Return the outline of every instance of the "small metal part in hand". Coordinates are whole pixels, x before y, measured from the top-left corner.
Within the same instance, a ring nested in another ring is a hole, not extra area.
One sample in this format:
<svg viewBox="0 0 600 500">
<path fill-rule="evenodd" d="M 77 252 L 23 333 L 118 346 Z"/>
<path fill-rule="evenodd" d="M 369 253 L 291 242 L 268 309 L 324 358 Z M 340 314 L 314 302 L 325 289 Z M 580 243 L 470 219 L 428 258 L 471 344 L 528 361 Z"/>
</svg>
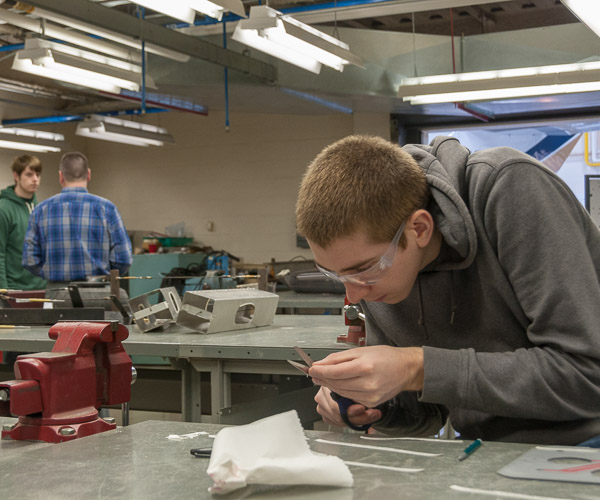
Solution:
<svg viewBox="0 0 600 500">
<path fill-rule="evenodd" d="M 309 367 L 306 366 L 292 360 L 287 360 L 289 364 L 290 364 L 302 372 L 308 377 L 308 373 Z"/>
<path fill-rule="evenodd" d="M 301 358 L 309 367 L 312 366 L 313 361 L 312 360 L 308 354 L 299 347 L 294 345 L 294 349 L 296 352 Z"/>
</svg>

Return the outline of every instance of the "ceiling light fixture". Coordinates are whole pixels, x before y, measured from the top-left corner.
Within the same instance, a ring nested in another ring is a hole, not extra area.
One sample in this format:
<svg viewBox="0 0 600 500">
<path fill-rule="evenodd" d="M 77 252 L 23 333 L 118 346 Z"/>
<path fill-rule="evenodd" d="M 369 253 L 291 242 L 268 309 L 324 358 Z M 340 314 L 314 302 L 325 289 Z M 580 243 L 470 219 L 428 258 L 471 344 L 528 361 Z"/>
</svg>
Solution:
<svg viewBox="0 0 600 500">
<path fill-rule="evenodd" d="M 88 34 L 94 35 L 109 40 L 140 50 L 142 49 L 142 43 L 140 40 L 105 29 L 99 27 L 95 25 L 64 16 L 41 8 L 35 7 L 31 13 L 40 17 L 83 32 L 87 35 Z M 144 51 L 181 62 L 187 62 L 191 56 L 150 43 L 144 43 Z"/>
<path fill-rule="evenodd" d="M 78 124 L 76 131 L 76 135 L 90 138 L 146 147 L 151 145 L 158 146 L 163 146 L 165 142 L 170 143 L 174 143 L 173 137 L 163 128 L 141 123 L 124 120 L 108 116 L 98 115 L 88 115 L 86 119 Z"/>
<path fill-rule="evenodd" d="M 596 35 L 600 37 L 600 3 L 587 0 L 562 0 L 562 3 L 583 23 L 591 29 Z"/>
<path fill-rule="evenodd" d="M 400 84 L 398 94 L 403 100 L 415 105 L 468 101 L 481 101 L 522 97 L 600 91 L 600 61 L 548 66 L 517 68 L 489 71 L 449 74 L 403 79 Z"/>
<path fill-rule="evenodd" d="M 363 62 L 361 58 L 350 52 L 347 44 L 312 27 L 267 6 L 251 6 L 249 19 L 239 21 L 232 36 L 234 40 L 266 53 L 309 71 L 318 74 L 322 64 L 342 72 L 345 66 L 350 63 L 363 68 Z"/>
<path fill-rule="evenodd" d="M 141 66 L 67 45 L 40 39 L 28 39 L 25 43 L 25 48 L 16 53 L 13 62 L 12 69 L 47 78 L 53 79 L 108 92 L 118 93 L 122 88 L 134 91 L 139 91 L 142 70 Z M 153 82 L 146 76 L 146 86 L 153 86 Z"/>
<path fill-rule="evenodd" d="M 155 0 L 132 0 L 134 3 L 164 14 L 170 17 L 181 20 L 189 24 L 193 24 L 197 12 L 204 14 L 217 19 L 221 20 L 224 12 L 229 11 L 242 17 L 246 17 L 245 10 L 241 0 L 179 0 L 175 1 Z"/>
<path fill-rule="evenodd" d="M 52 152 L 60 152 L 62 147 L 64 147 L 64 135 L 60 134 L 23 128 L 9 127 L 5 128 L 0 126 L 0 148 L 14 149 L 41 153 Z"/>
<path fill-rule="evenodd" d="M 112 56 L 117 57 L 134 62 L 141 62 L 141 57 L 139 51 L 128 49 L 118 45 L 95 38 L 91 37 L 86 34 L 66 29 L 40 19 L 35 19 L 9 11 L 4 9 L 0 9 L 0 19 L 5 21 L 13 25 L 45 36 L 50 38 L 54 38 Z"/>
</svg>

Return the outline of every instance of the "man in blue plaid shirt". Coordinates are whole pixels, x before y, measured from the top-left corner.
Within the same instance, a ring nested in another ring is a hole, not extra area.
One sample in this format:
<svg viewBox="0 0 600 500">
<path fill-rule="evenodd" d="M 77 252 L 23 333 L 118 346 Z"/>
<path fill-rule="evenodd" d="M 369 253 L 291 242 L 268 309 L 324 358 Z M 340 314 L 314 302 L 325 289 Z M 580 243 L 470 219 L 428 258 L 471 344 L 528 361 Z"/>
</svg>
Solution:
<svg viewBox="0 0 600 500">
<path fill-rule="evenodd" d="M 88 193 L 87 187 L 91 174 L 86 157 L 77 151 L 62 155 L 59 168 L 59 180 L 63 188 L 61 192 L 38 204 L 31 214 L 25 238 L 22 265 L 34 274 L 42 277 L 51 282 L 85 281 L 88 276 L 107 275 L 111 269 L 118 269 L 121 275 L 127 271 L 132 262 L 132 254 L 131 243 L 119 213 L 115 205 L 107 199 Z"/>
</svg>

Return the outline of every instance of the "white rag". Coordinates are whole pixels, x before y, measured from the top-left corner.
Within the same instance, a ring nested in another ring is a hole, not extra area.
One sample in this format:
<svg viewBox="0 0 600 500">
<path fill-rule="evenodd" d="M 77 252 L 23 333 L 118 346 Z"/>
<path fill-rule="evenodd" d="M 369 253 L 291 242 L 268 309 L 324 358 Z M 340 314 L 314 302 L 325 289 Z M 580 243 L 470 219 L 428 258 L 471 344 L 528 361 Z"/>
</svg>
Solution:
<svg viewBox="0 0 600 500">
<path fill-rule="evenodd" d="M 304 484 L 349 487 L 354 483 L 351 472 L 340 458 L 313 452 L 309 447 L 296 411 L 292 410 L 287 412 L 262 419 L 246 425 L 222 428 L 216 435 L 207 472 L 214 482 L 213 486 L 208 490 L 212 493 L 224 493 L 244 487 L 249 484 L 286 485 L 297 485 Z"/>
</svg>

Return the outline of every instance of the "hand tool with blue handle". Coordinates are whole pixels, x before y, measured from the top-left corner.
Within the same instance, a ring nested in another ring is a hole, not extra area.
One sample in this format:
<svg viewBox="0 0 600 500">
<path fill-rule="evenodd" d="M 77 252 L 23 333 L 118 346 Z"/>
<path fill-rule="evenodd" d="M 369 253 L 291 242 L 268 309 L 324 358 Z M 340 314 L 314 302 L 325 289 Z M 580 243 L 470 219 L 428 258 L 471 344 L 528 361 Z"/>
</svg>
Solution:
<svg viewBox="0 0 600 500">
<path fill-rule="evenodd" d="M 368 424 L 357 426 L 351 423 L 348 417 L 347 412 L 349 407 L 354 404 L 358 404 L 354 400 L 341 396 L 335 392 L 331 391 L 330 395 L 334 401 L 338 404 L 340 415 L 345 424 L 354 430 L 361 431 L 366 431 L 370 428 L 370 424 Z M 294 349 L 299 356 L 304 360 L 308 367 L 303 366 L 296 362 L 289 360 L 287 361 L 292 365 L 308 375 L 308 369 L 312 364 L 312 358 L 299 347 L 295 345 Z"/>
</svg>

